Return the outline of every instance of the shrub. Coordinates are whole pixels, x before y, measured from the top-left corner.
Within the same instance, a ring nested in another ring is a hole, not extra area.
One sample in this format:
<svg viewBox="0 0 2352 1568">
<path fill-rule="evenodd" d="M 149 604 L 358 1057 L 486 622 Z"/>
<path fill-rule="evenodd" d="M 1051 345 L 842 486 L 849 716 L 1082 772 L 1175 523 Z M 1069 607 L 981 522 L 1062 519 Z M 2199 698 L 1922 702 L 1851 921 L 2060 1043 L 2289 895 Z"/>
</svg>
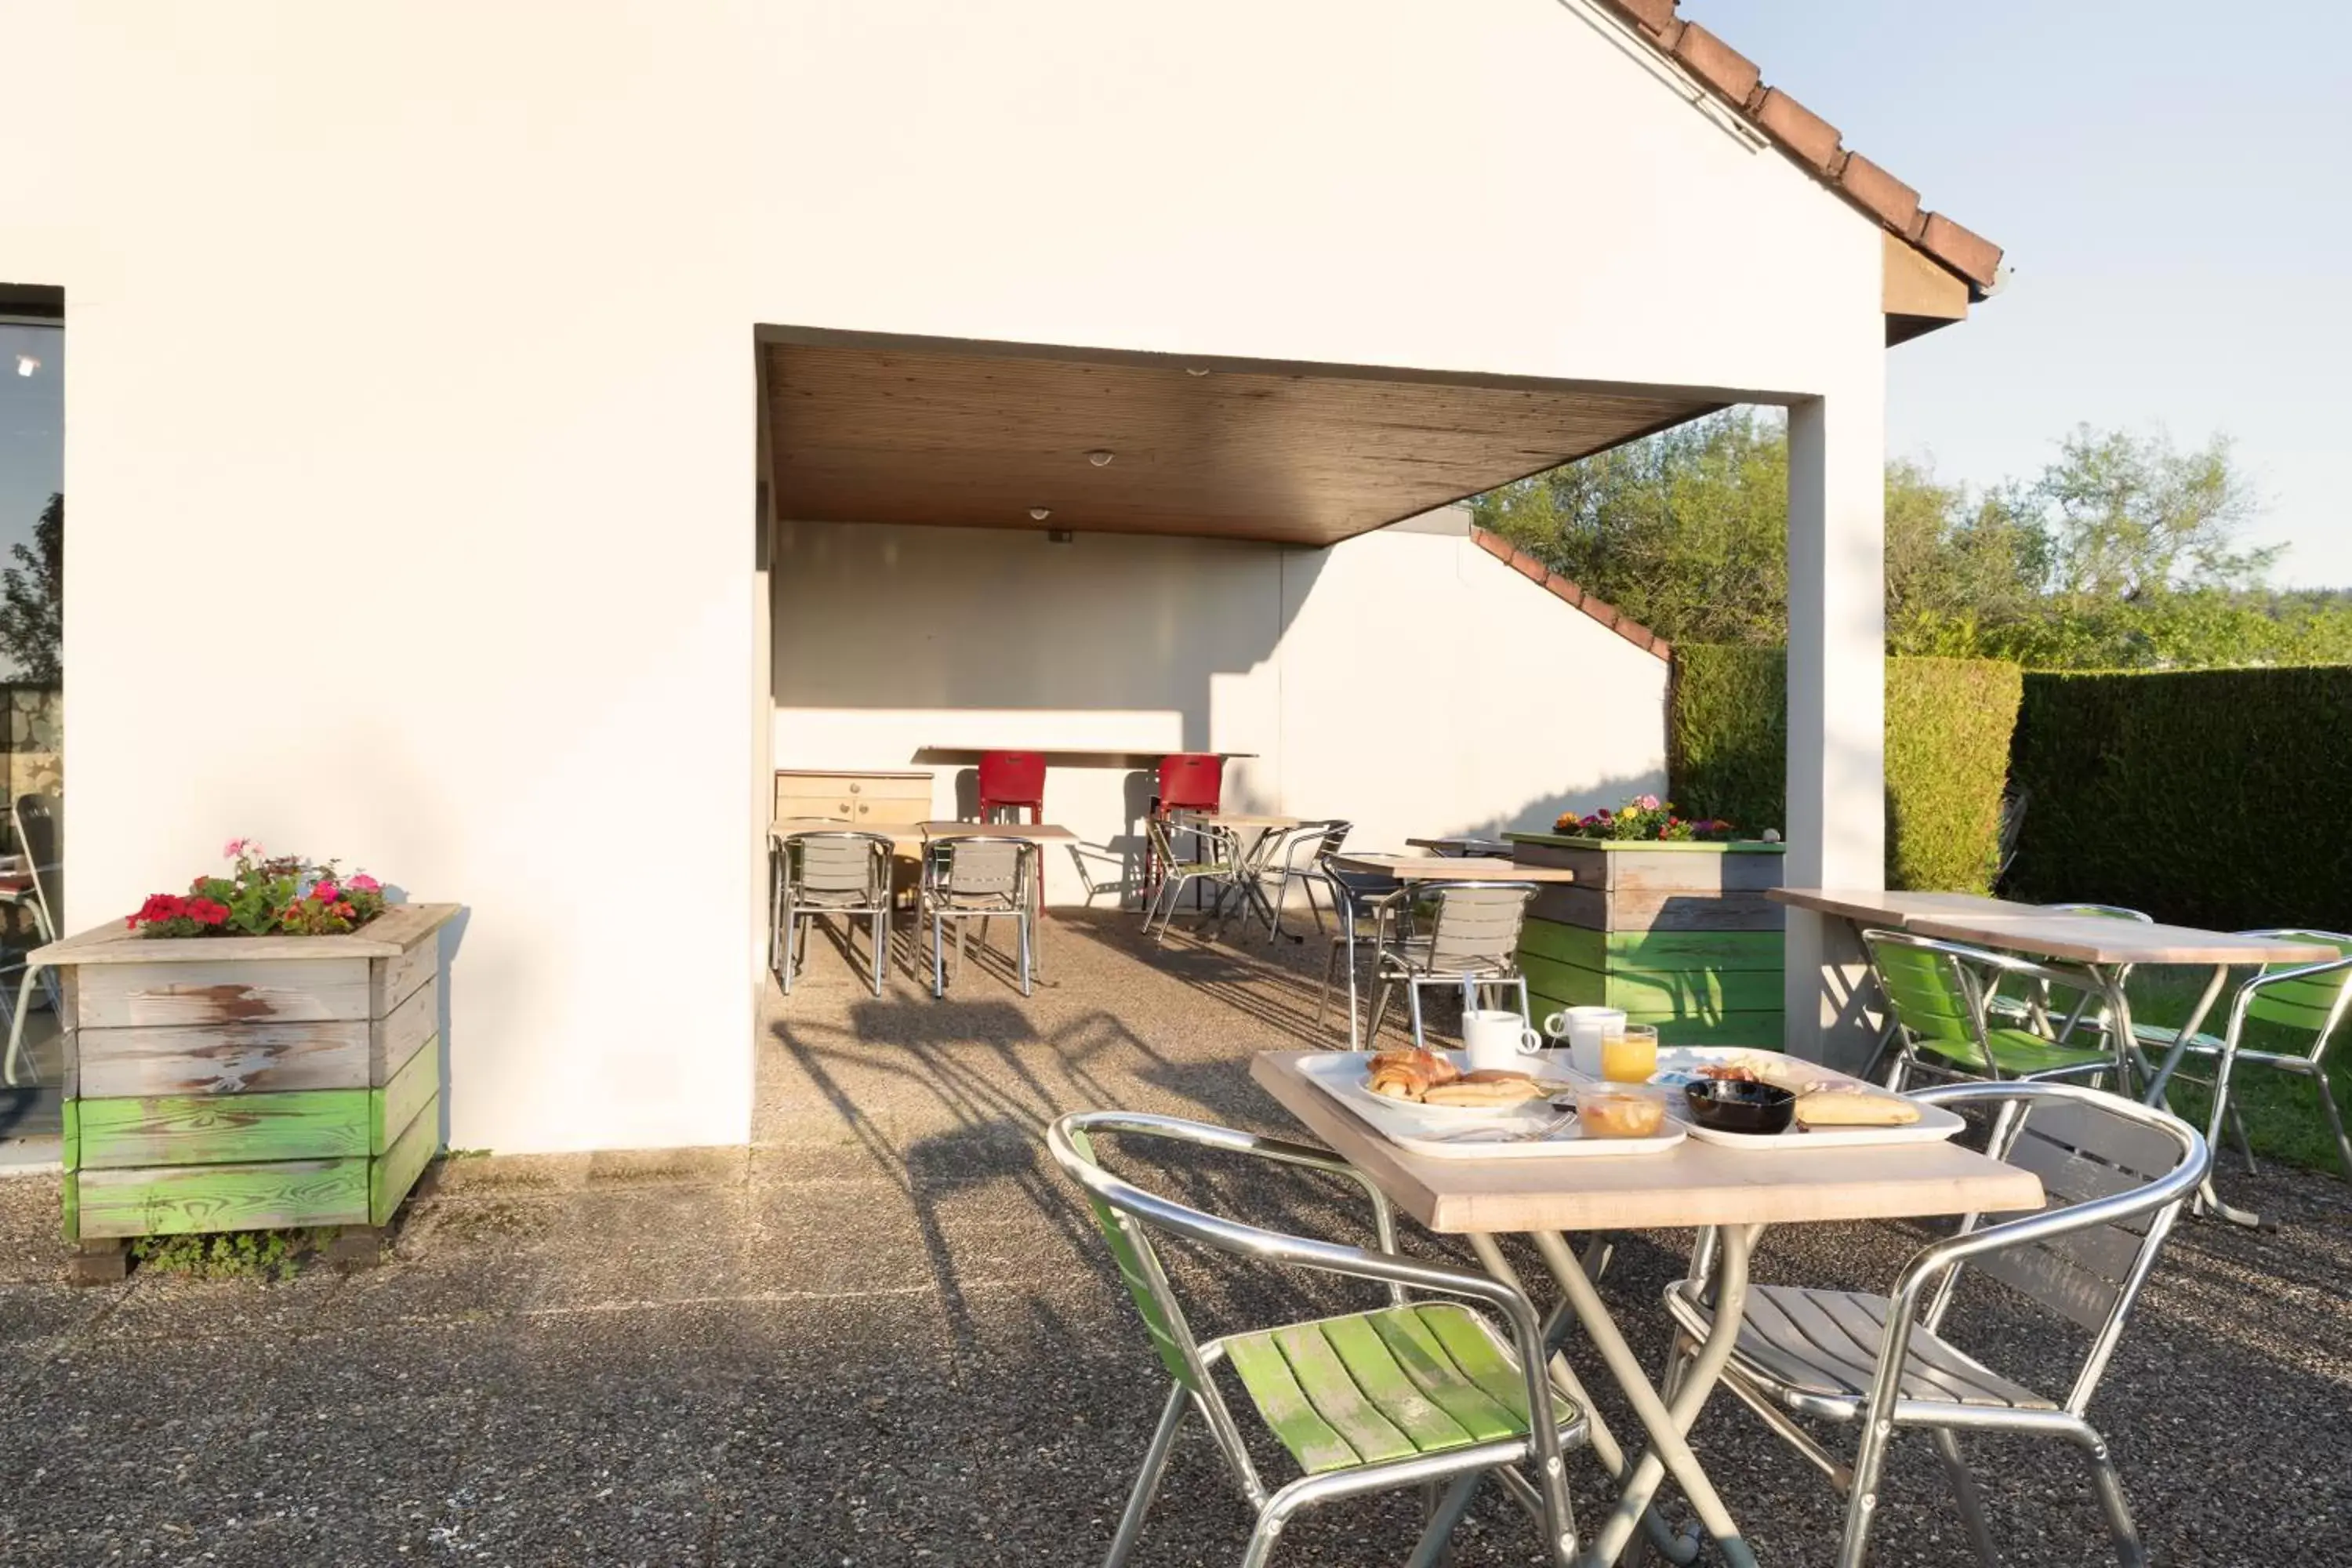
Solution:
<svg viewBox="0 0 2352 1568">
<path fill-rule="evenodd" d="M 2342 931 L 2352 918 L 2352 666 L 2088 675 L 2030 673 L 2012 757 L 2013 777 L 2032 794 L 2009 886 L 2019 898 L 2117 902 L 2179 922 L 2221 930 L 2299 925 Z"/>
<path fill-rule="evenodd" d="M 1996 868 L 2000 806 L 2020 697 L 2020 671 L 2005 661 L 1946 658 L 1898 658 L 1886 661 L 1887 879 L 1890 887 L 1985 890 Z M 1785 826 L 1786 704 L 1785 656 L 1778 647 L 1682 646 L 1676 648 L 1669 721 L 1669 768 L 1675 797 L 1686 812 L 1738 822 L 1746 831 Z"/>
<path fill-rule="evenodd" d="M 1888 659 L 1886 668 L 1887 881 L 1891 888 L 1987 891 L 1998 869 L 2001 805 L 2021 699 L 2021 671 L 2015 664 L 1991 660 L 1922 658 Z"/>
<path fill-rule="evenodd" d="M 1737 645 L 1677 645 L 1675 650 L 1669 704 L 1668 759 L 1671 793 L 1679 806 L 1694 815 L 1729 821 L 1751 835 L 1785 826 L 1785 656 L 1780 648 Z"/>
</svg>

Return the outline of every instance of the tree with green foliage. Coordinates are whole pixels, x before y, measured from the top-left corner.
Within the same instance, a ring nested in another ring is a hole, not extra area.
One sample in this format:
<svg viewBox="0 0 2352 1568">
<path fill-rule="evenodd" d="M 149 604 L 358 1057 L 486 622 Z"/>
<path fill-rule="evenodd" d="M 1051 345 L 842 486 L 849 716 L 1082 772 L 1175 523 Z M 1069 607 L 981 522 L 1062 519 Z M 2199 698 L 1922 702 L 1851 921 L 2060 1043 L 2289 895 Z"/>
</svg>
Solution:
<svg viewBox="0 0 2352 1568">
<path fill-rule="evenodd" d="M 1885 468 L 1886 626 L 1889 651 L 1911 656 L 2011 658 L 2036 668 L 2123 668 L 2352 661 L 2352 604 L 2344 594 L 2275 595 L 2260 584 L 2280 552 L 2242 543 L 2258 502 L 2223 437 L 2181 452 L 2161 433 L 2142 436 L 2077 427 L 2040 477 L 1979 491 L 1938 481 L 1926 463 L 1898 459 Z M 1786 428 L 1777 416 L 1738 408 L 1503 488 L 1474 501 L 1475 518 L 1674 642 L 1777 645 L 1786 638 Z"/>
<path fill-rule="evenodd" d="M 63 501 L 61 493 L 53 493 L 37 520 L 30 545 L 20 542 L 10 548 L 16 565 L 0 571 L 0 652 L 16 665 L 23 680 L 52 683 L 61 679 L 62 633 L 62 552 Z"/>
</svg>

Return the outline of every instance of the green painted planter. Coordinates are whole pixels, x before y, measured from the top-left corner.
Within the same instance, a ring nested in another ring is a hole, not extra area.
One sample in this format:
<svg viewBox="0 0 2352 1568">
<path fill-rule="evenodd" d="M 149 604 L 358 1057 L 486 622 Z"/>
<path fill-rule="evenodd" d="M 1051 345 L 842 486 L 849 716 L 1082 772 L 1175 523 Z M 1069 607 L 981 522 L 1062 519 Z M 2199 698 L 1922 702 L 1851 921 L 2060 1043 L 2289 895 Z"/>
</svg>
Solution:
<svg viewBox="0 0 2352 1568">
<path fill-rule="evenodd" d="M 65 1002 L 64 1231 L 68 1242 L 90 1245 L 144 1236 L 325 1226 L 380 1226 L 388 1221 L 439 1147 L 443 1073 L 438 1025 L 443 976 L 438 931 L 457 905 L 398 904 L 356 932 L 342 936 L 166 939 L 142 938 L 116 922 L 40 950 L 33 961 L 59 971 Z"/>
<path fill-rule="evenodd" d="M 1606 1005 L 1623 1009 L 1631 1021 L 1654 1025 L 1665 1044 L 1780 1046 L 1782 1039 L 1783 914 L 1765 893 L 1780 883 L 1784 846 L 1756 841 L 1659 843 L 1545 834 L 1507 834 L 1517 863 L 1571 868 L 1575 883 L 1543 888 L 1531 908 L 1518 952 L 1537 1018 L 1570 1005 Z"/>
</svg>

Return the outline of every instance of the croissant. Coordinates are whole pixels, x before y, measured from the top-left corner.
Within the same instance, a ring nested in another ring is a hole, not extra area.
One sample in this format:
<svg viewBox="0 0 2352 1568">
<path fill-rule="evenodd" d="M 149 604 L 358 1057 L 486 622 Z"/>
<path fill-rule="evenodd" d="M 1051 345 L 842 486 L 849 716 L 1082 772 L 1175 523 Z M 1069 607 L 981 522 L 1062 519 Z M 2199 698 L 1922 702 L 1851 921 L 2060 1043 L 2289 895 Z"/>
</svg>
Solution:
<svg viewBox="0 0 2352 1568">
<path fill-rule="evenodd" d="M 1421 1048 L 1381 1053 L 1372 1058 L 1368 1084 L 1372 1092 L 1418 1101 L 1432 1089 L 1454 1080 L 1462 1075 L 1450 1060 Z"/>
</svg>

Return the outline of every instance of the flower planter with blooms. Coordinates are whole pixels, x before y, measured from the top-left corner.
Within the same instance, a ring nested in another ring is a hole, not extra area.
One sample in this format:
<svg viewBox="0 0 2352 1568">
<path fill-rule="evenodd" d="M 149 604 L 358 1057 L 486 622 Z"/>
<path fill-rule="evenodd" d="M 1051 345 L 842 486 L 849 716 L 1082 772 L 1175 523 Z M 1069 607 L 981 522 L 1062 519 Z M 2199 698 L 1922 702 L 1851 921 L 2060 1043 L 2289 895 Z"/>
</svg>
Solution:
<svg viewBox="0 0 2352 1568">
<path fill-rule="evenodd" d="M 1691 1046 L 1741 1045 L 1780 1048 L 1782 1042 L 1783 912 L 1766 897 L 1781 880 L 1784 846 L 1776 841 L 1738 837 L 1727 821 L 1685 818 L 1658 795 L 1643 794 L 1612 809 L 1562 815 L 1553 834 L 1508 834 L 1517 862 L 1572 870 L 1572 884 L 1544 889 L 1523 926 L 1519 960 L 1538 1020 L 1563 1006 L 1583 1005 L 1622 1008 L 1631 1020 L 1654 1026 L 1664 1044 Z"/>
<path fill-rule="evenodd" d="M 383 914 L 386 902 L 380 881 L 363 872 L 341 878 L 333 860 L 314 864 L 297 857 L 267 857 L 258 842 L 240 837 L 226 844 L 222 855 L 234 864 L 229 876 L 199 875 L 186 895 L 152 893 L 125 924 L 145 936 L 166 938 L 216 936 L 328 935 L 352 932 Z"/>
<path fill-rule="evenodd" d="M 346 1256 L 373 1258 L 377 1236 L 440 1146 L 444 1079 L 439 1036 L 446 973 L 439 932 L 459 906 L 392 902 L 375 877 L 297 856 L 271 856 L 249 838 L 226 845 L 228 872 L 195 877 L 185 893 L 154 893 L 131 915 L 41 949 L 32 960 L 60 973 L 65 1018 L 64 1227 L 82 1278 L 121 1277 L 124 1237 L 318 1226 L 341 1226 Z"/>
<path fill-rule="evenodd" d="M 1557 835 L 1612 841 L 1691 842 L 1722 842 L 1734 837 L 1732 824 L 1717 819 L 1685 819 L 1675 815 L 1674 805 L 1653 794 L 1636 796 L 1614 810 L 1605 807 L 1588 815 L 1562 814 L 1553 828 Z"/>
</svg>

